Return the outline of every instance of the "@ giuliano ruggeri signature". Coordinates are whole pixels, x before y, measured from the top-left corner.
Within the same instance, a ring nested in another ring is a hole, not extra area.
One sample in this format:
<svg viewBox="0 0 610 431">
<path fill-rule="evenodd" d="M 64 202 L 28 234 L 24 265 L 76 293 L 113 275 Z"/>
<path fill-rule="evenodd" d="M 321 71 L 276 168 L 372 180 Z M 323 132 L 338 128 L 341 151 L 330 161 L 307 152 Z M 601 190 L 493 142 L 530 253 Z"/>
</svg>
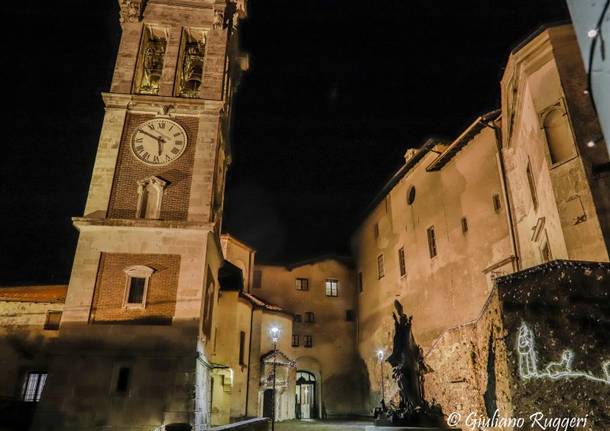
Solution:
<svg viewBox="0 0 610 431">
<path fill-rule="evenodd" d="M 600 365 L 605 376 L 601 377 L 596 376 L 590 372 L 586 371 L 573 370 L 572 365 L 574 357 L 574 352 L 568 349 L 563 351 L 560 362 L 551 362 L 547 364 L 543 371 L 539 371 L 537 354 L 535 348 L 535 342 L 532 330 L 523 322 L 519 330 L 517 341 L 517 346 L 519 358 L 519 373 L 521 378 L 525 380 L 535 378 L 549 378 L 555 380 L 577 378 L 584 378 L 592 381 L 610 384 L 610 360 L 605 361 Z"/>
</svg>

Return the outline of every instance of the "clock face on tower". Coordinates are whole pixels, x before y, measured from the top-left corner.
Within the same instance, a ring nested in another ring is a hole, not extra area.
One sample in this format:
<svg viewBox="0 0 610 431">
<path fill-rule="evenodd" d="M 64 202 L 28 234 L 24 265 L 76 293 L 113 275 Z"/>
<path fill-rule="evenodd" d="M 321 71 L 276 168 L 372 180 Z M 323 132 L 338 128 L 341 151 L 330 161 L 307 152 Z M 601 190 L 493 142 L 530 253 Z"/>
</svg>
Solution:
<svg viewBox="0 0 610 431">
<path fill-rule="evenodd" d="M 177 123 L 171 120 L 164 118 L 159 118 L 146 121 L 139 125 L 133 135 L 131 141 L 131 149 L 136 158 L 149 165 L 164 165 L 170 163 L 180 157 L 186 148 L 187 144 L 187 136 L 185 130 Z"/>
</svg>

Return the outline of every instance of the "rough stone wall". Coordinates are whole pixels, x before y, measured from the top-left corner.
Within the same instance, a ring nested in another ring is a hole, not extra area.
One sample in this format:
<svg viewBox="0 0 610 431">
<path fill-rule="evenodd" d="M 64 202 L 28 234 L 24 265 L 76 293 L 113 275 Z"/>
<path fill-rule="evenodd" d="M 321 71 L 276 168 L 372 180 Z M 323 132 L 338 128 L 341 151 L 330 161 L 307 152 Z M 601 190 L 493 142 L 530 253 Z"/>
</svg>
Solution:
<svg viewBox="0 0 610 431">
<path fill-rule="evenodd" d="M 124 254 L 102 253 L 99 267 L 92 308 L 91 321 L 95 322 L 148 320 L 153 322 L 170 324 L 175 312 L 176 298 L 180 265 L 180 256 L 176 255 L 144 254 Z M 155 269 L 149 280 L 146 295 L 145 308 L 124 308 L 127 285 L 127 277 L 124 270 L 132 265 L 143 265 Z"/>
<path fill-rule="evenodd" d="M 184 127 L 188 137 L 188 144 L 182 156 L 167 166 L 151 166 L 138 161 L 131 150 L 131 139 L 134 133 L 141 123 L 155 117 L 146 115 L 129 114 L 127 118 L 119 155 L 109 207 L 109 218 L 135 218 L 136 207 L 138 200 L 138 188 L 137 181 L 153 176 L 157 176 L 169 182 L 164 191 L 162 201 L 160 218 L 171 220 L 186 220 L 187 217 L 193 165 L 193 159 L 198 123 L 196 118 L 190 118 L 172 119 Z"/>
<path fill-rule="evenodd" d="M 574 355 L 571 369 L 608 379 L 601 364 L 610 359 L 609 333 L 610 329 L 610 300 L 608 288 L 610 281 L 610 265 L 598 263 L 555 261 L 498 279 L 498 285 L 507 350 L 508 365 L 512 381 L 510 389 L 515 416 L 527 418 L 537 412 L 553 417 L 589 417 L 588 426 L 579 429 L 596 431 L 610 429 L 610 380 L 603 382 L 592 381 L 582 377 L 552 379 L 547 377 L 525 379 L 520 377 L 517 339 L 520 327 L 524 323 L 533 331 L 538 372 L 543 374 L 548 364 L 554 362 L 559 363 L 565 350 L 570 349 Z"/>
<path fill-rule="evenodd" d="M 52 311 L 63 311 L 63 303 L 26 302 L 14 301 L 0 301 L 0 327 L 23 326 L 28 326 L 43 327 L 46 321 L 47 312 Z"/>
</svg>

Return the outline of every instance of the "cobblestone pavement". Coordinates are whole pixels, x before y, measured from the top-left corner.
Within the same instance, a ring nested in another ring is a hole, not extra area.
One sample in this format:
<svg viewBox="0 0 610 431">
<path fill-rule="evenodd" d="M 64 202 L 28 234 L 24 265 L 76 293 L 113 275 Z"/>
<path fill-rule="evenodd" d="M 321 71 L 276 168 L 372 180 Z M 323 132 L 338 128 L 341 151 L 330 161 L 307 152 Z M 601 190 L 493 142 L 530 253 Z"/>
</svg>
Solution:
<svg viewBox="0 0 610 431">
<path fill-rule="evenodd" d="M 349 420 L 341 421 L 331 421 L 327 420 L 323 421 L 319 420 L 310 420 L 306 421 L 288 421 L 276 423 L 275 428 L 276 431 L 364 431 L 367 425 L 372 425 L 372 422 L 368 421 Z"/>
</svg>

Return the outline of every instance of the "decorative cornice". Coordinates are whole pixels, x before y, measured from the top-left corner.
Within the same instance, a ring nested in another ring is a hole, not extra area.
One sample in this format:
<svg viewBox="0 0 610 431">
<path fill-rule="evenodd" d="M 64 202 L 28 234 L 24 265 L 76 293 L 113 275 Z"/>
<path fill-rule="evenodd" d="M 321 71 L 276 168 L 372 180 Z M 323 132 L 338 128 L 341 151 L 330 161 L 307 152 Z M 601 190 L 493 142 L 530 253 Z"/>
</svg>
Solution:
<svg viewBox="0 0 610 431">
<path fill-rule="evenodd" d="M 108 228 L 123 227 L 141 229 L 178 229 L 183 230 L 208 231 L 212 232 L 216 229 L 213 223 L 166 220 L 140 219 L 122 219 L 102 218 L 80 217 L 72 217 L 73 225 L 80 231 L 89 228 Z"/>
<path fill-rule="evenodd" d="M 142 20 L 145 3 L 146 0 L 119 0 L 120 9 L 120 13 L 119 22 L 122 24 L 126 22 L 130 23 L 137 22 Z"/>
<path fill-rule="evenodd" d="M 219 114 L 224 107 L 226 102 L 222 101 L 203 99 L 195 99 L 172 97 L 163 97 L 147 95 L 126 94 L 116 93 L 101 93 L 106 109 L 125 109 L 136 112 L 151 114 L 162 116 L 197 116 L 207 113 Z"/>
</svg>

